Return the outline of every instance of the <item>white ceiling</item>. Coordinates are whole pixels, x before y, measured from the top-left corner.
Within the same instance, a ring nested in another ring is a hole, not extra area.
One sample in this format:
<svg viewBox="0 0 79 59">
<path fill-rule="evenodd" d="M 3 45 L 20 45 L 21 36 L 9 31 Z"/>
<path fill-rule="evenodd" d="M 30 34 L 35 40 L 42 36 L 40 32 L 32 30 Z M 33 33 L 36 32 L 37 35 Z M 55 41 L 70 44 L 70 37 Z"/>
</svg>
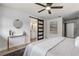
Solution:
<svg viewBox="0 0 79 59">
<path fill-rule="evenodd" d="M 75 12 L 79 10 L 79 4 L 77 3 L 56 3 L 51 6 L 56 5 L 62 5 L 63 7 L 63 9 L 54 9 L 50 10 L 52 11 L 52 14 L 48 14 L 48 12 L 46 10 L 40 13 L 36 12 L 42 9 L 44 8 L 41 6 L 39 6 L 33 3 L 6 3 L 1 5 L 5 6 L 19 10 L 23 11 L 30 14 L 35 16 L 38 17 L 46 19 L 51 19 L 55 17 L 62 16 L 63 17 L 69 14 L 73 14 L 71 13 Z M 45 4 L 45 3 L 44 2 L 44 4 Z"/>
</svg>

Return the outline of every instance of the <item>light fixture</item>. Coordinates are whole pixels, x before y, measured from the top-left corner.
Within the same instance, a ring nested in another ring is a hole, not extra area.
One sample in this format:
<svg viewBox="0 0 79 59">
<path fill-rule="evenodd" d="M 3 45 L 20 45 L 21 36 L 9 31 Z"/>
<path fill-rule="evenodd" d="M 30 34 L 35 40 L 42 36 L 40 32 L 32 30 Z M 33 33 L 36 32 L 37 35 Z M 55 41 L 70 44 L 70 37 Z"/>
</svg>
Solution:
<svg viewBox="0 0 79 59">
<path fill-rule="evenodd" d="M 47 5 L 46 10 L 50 10 L 51 8 L 48 6 Z"/>
</svg>

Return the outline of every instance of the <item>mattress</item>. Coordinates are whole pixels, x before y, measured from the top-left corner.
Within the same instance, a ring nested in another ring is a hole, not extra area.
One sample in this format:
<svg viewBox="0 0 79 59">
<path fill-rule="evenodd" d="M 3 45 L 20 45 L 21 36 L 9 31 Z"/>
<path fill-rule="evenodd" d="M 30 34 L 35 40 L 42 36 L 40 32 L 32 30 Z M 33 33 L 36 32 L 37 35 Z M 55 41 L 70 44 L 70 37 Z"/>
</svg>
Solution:
<svg viewBox="0 0 79 59">
<path fill-rule="evenodd" d="M 54 48 L 50 50 L 47 54 L 47 56 L 79 56 L 79 48 L 77 47 L 75 47 L 75 39 L 66 38 L 66 39 Z"/>
</svg>

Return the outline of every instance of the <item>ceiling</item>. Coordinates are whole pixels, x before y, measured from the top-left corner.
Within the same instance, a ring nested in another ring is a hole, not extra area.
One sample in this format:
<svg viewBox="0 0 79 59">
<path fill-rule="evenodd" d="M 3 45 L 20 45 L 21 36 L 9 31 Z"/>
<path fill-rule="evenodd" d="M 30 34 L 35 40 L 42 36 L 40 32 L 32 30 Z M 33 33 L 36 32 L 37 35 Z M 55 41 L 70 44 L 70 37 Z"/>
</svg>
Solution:
<svg viewBox="0 0 79 59">
<path fill-rule="evenodd" d="M 46 10 L 40 13 L 36 12 L 38 11 L 42 9 L 43 9 L 43 7 L 35 4 L 33 3 L 5 3 L 1 5 L 12 8 L 23 11 L 27 13 L 35 16 L 40 18 L 47 19 L 51 19 L 59 16 L 66 17 L 66 16 L 75 12 L 79 10 L 79 3 L 55 3 L 51 6 L 55 5 L 58 6 L 60 5 L 61 6 L 62 4 L 63 8 L 64 9 L 52 9 L 51 12 L 52 10 L 52 14 L 48 14 L 48 12 Z M 46 3 L 41 3 L 44 4 Z"/>
</svg>

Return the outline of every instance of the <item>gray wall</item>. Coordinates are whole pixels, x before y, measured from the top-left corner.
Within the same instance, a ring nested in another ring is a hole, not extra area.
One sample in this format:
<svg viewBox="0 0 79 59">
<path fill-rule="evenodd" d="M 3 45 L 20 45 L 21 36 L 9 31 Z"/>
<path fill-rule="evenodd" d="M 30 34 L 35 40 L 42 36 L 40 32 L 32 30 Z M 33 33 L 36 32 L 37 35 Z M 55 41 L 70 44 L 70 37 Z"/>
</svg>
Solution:
<svg viewBox="0 0 79 59">
<path fill-rule="evenodd" d="M 76 22 L 75 34 L 75 37 L 79 36 L 79 19 L 77 19 Z"/>
<path fill-rule="evenodd" d="M 75 25 L 74 30 L 74 37 L 75 37 L 79 36 L 79 18 L 75 18 L 71 19 L 66 19 L 65 18 L 64 23 L 74 23 L 74 27 Z"/>
</svg>

